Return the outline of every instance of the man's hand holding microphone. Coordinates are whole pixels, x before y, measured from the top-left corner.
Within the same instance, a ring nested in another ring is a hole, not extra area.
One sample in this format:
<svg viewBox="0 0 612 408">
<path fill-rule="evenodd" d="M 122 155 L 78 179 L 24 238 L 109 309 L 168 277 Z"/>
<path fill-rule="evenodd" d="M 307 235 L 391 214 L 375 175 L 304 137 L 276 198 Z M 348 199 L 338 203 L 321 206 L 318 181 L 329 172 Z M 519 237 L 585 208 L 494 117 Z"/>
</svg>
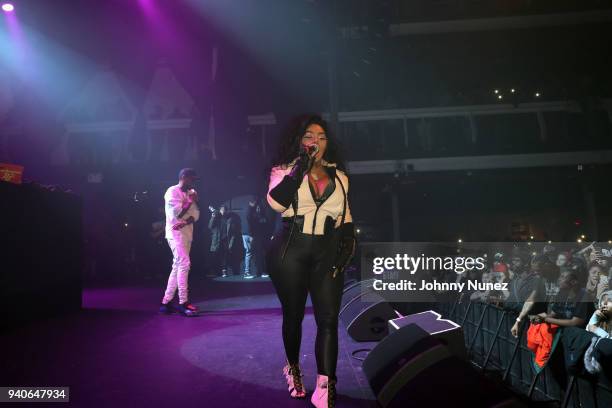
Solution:
<svg viewBox="0 0 612 408">
<path fill-rule="evenodd" d="M 188 199 L 183 206 L 183 211 L 187 211 L 190 207 L 192 205 L 198 201 L 198 195 L 196 189 L 191 188 L 187 192 Z M 179 230 L 187 225 L 191 224 L 196 221 L 192 215 L 185 220 L 181 220 L 172 226 L 173 230 Z"/>
<path fill-rule="evenodd" d="M 197 204 L 198 199 L 198 195 L 196 190 L 192 188 L 193 189 L 189 189 L 187 193 L 188 197 L 188 198 L 191 202 L 192 203 L 196 202 Z"/>
</svg>

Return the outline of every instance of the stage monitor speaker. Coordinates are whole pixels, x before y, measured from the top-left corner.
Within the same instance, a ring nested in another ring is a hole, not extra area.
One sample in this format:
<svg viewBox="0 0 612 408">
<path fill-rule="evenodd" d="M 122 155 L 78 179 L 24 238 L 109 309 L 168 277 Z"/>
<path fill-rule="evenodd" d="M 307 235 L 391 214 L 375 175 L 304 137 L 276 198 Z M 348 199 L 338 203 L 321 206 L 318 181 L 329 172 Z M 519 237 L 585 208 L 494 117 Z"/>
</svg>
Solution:
<svg viewBox="0 0 612 408">
<path fill-rule="evenodd" d="M 381 407 L 397 408 L 409 406 L 426 406 L 433 407 L 442 406 L 497 407 L 508 407 L 521 406 L 508 391 L 493 384 L 490 380 L 474 371 L 464 360 L 454 355 L 449 347 L 416 324 L 409 324 L 392 332 L 375 346 L 363 362 L 363 371 Z"/>
<path fill-rule="evenodd" d="M 347 290 L 348 288 L 353 286 L 354 285 L 359 282 L 358 280 L 346 277 L 345 276 L 343 292 Z"/>
<path fill-rule="evenodd" d="M 363 294 L 373 292 L 373 285 L 374 279 L 370 279 L 368 280 L 360 281 L 356 281 L 349 284 L 343 289 L 343 293 L 340 310 L 342 311 L 346 306 L 348 304 L 359 299 Z"/>
<path fill-rule="evenodd" d="M 421 312 L 397 318 L 389 321 L 389 332 L 391 333 L 411 324 L 415 324 L 448 347 L 455 356 L 465 359 L 467 359 L 467 354 L 465 348 L 465 342 L 462 328 L 459 324 L 447 319 L 443 319 L 440 314 L 432 310 Z"/>
<path fill-rule="evenodd" d="M 373 293 L 368 293 L 368 301 L 363 301 L 361 292 L 357 295 L 341 309 L 339 317 L 347 328 L 348 333 L 355 341 L 362 342 L 371 342 L 378 341 L 385 337 L 388 333 L 388 321 L 399 316 L 392 307 L 392 306 L 381 297 Z"/>
</svg>

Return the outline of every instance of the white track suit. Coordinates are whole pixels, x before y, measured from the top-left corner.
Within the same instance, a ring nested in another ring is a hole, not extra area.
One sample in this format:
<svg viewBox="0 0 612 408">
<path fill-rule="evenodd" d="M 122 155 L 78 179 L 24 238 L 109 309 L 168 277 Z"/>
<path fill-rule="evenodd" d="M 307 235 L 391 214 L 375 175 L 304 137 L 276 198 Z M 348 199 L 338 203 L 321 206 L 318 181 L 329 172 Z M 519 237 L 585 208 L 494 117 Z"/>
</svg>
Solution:
<svg viewBox="0 0 612 408">
<path fill-rule="evenodd" d="M 169 188 L 164 196 L 165 202 L 166 227 L 165 236 L 173 254 L 173 262 L 172 267 L 164 297 L 162 303 L 166 304 L 173 299 L 177 288 L 179 293 L 179 303 L 184 303 L 188 301 L 188 276 L 190 268 L 190 259 L 189 255 L 193 236 L 193 224 L 189 224 L 178 230 L 173 230 L 173 226 L 181 220 L 186 220 L 192 216 L 196 222 L 199 218 L 200 213 L 196 203 L 192 204 L 189 209 L 181 218 L 177 218 L 183 207 L 188 201 L 188 197 L 187 193 L 182 191 L 178 184 Z"/>
</svg>

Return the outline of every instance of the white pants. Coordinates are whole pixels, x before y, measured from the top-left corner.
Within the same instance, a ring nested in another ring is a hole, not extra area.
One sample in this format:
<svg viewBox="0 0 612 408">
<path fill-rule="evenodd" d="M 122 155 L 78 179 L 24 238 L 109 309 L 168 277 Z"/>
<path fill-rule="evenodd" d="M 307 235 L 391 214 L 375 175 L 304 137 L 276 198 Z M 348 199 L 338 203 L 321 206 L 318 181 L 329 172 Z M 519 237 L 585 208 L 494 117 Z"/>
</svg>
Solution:
<svg viewBox="0 0 612 408">
<path fill-rule="evenodd" d="M 188 276 L 190 268 L 190 258 L 189 256 L 192 240 L 167 238 L 167 240 L 173 254 L 173 260 L 172 269 L 168 281 L 164 297 L 161 303 L 168 304 L 174 297 L 175 293 L 178 287 L 179 299 L 179 303 L 184 303 L 188 301 Z"/>
</svg>

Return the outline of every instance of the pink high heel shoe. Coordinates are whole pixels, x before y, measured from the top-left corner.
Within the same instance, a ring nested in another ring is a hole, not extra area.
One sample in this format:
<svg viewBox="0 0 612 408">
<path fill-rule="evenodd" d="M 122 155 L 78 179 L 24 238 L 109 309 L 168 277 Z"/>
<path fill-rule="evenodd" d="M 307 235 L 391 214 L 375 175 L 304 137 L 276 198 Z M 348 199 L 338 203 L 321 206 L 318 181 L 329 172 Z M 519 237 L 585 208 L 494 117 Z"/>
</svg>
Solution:
<svg viewBox="0 0 612 408">
<path fill-rule="evenodd" d="M 317 383 L 316 388 L 311 397 L 311 403 L 317 408 L 334 408 L 336 400 L 336 380 L 327 378 L 329 376 L 321 375 L 317 375 Z"/>
<path fill-rule="evenodd" d="M 287 364 L 283 369 L 283 373 L 286 379 L 289 392 L 292 398 L 306 398 L 306 391 L 304 386 L 302 382 L 302 376 L 300 368 L 298 364 Z"/>
</svg>

